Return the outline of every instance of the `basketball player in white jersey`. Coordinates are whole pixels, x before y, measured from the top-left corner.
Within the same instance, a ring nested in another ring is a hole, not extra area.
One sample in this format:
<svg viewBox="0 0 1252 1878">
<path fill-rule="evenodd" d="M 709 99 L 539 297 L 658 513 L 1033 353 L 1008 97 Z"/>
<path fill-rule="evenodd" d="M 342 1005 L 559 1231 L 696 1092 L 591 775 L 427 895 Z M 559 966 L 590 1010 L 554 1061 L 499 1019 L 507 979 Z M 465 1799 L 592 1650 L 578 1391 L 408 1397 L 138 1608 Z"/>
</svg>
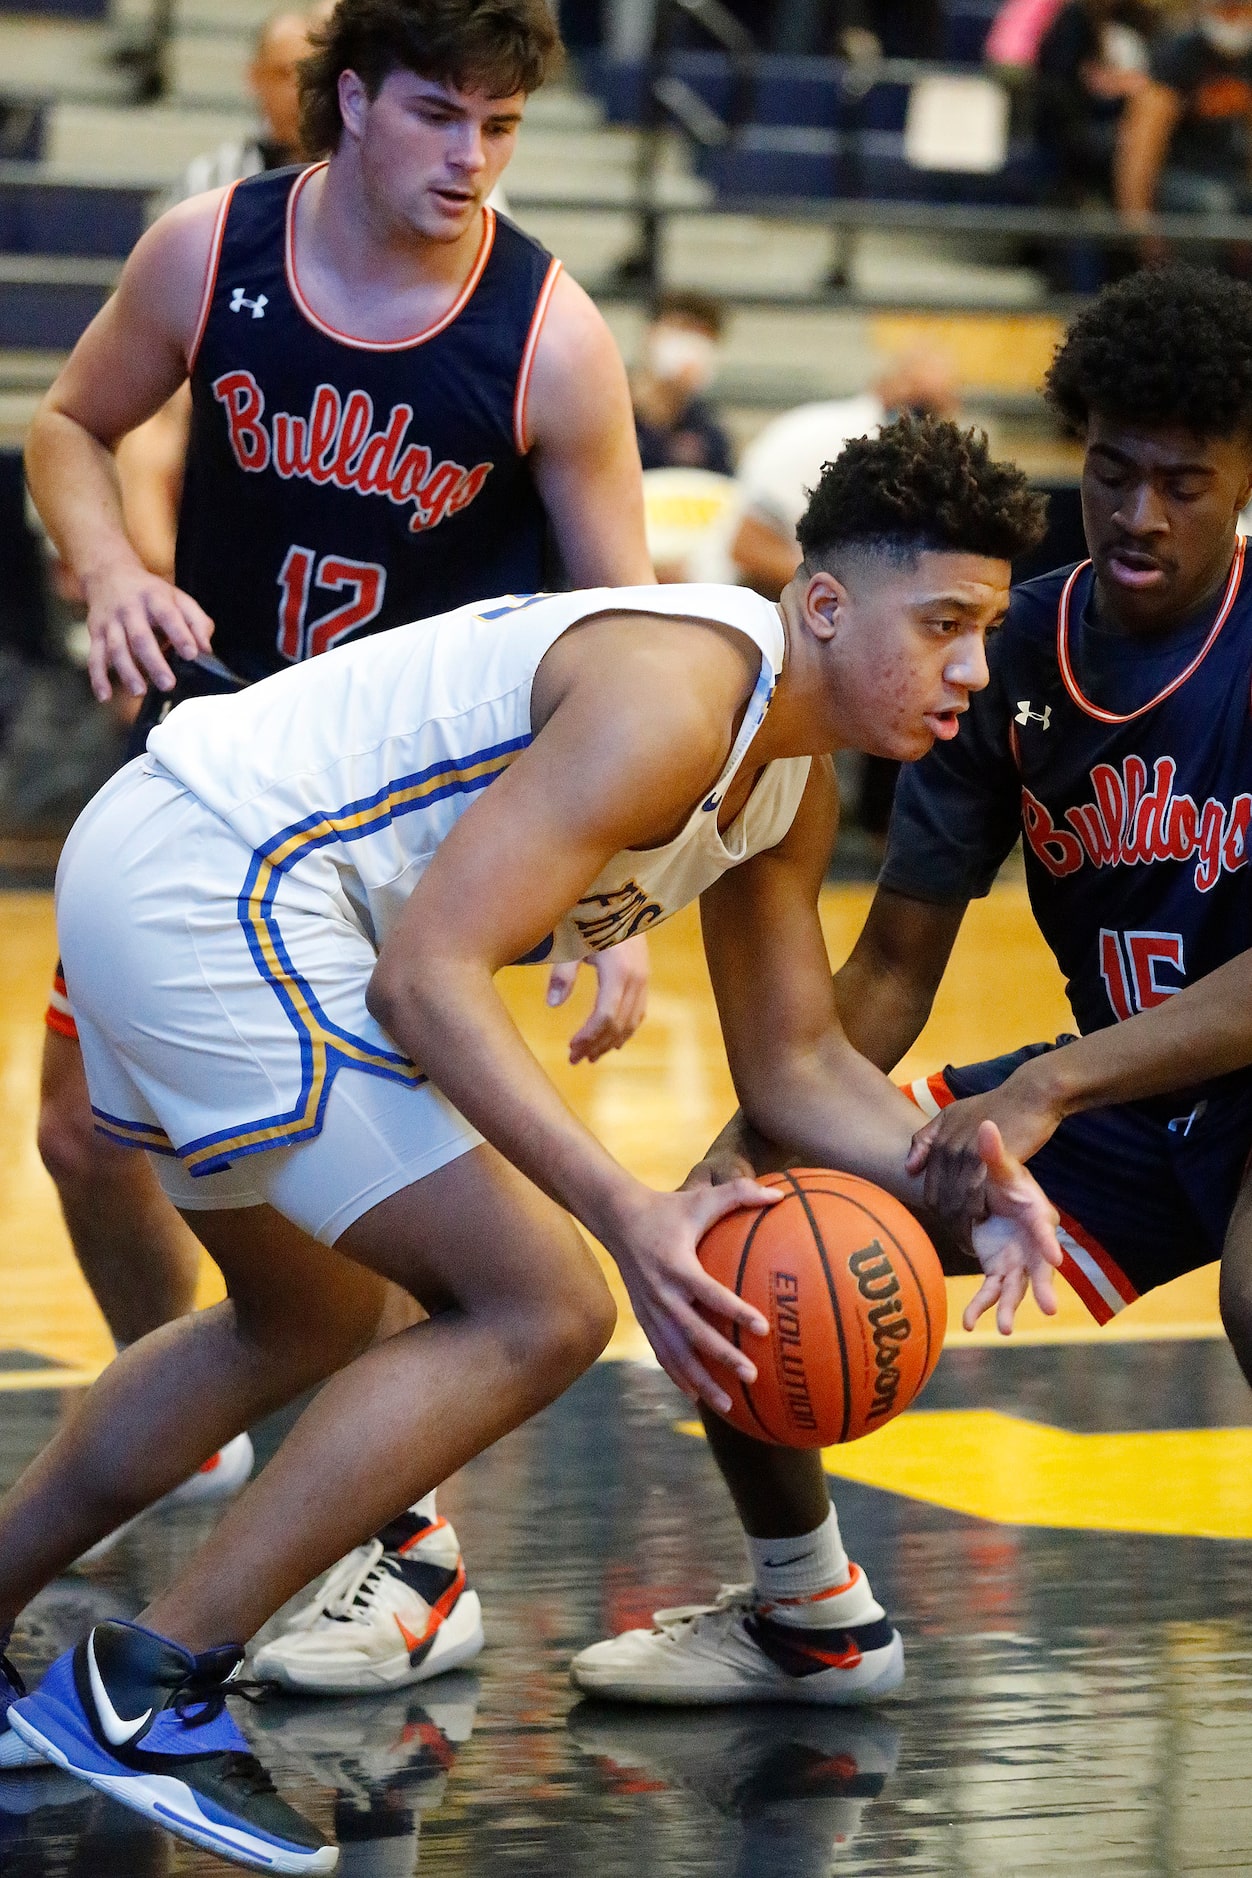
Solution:
<svg viewBox="0 0 1252 1878">
<path fill-rule="evenodd" d="M 352 631 L 370 631 L 503 589 L 541 586 L 542 535 L 549 524 L 573 585 L 649 581 L 637 450 L 624 370 L 608 329 L 583 291 L 543 252 L 485 206 L 514 148 L 528 89 L 540 81 L 558 46 L 545 0 L 514 0 L 495 8 L 389 0 L 387 6 L 341 6 L 325 30 L 321 72 L 305 85 L 315 144 L 332 155 L 292 187 L 291 172 L 196 197 L 164 215 L 136 248 L 113 299 L 84 336 L 35 421 L 27 454 L 31 488 L 53 538 L 87 593 L 93 686 L 107 697 L 112 670 L 130 693 L 175 681 L 162 645 L 185 660 L 217 659 L 250 680 L 325 643 L 330 612 L 368 578 L 380 602 Z M 94 1135 L 68 994 L 59 982 L 49 1008 L 39 1138 L 81 1263 L 120 1344 L 191 1308 L 199 1253 L 143 1165 Z M 473 501 L 414 532 L 412 507 L 350 476 L 282 475 L 275 452 L 255 474 L 234 461 L 251 437 L 222 382 L 253 382 L 274 432 L 330 386 L 345 412 L 366 385 L 383 431 L 387 412 L 417 407 L 412 429 L 440 469 L 484 459 L 485 485 Z M 196 401 L 180 530 L 177 584 L 144 568 L 125 532 L 114 463 L 115 446 L 189 376 Z M 598 960 L 596 1007 L 572 1040 L 573 1060 L 592 1060 L 627 1040 L 644 1016 L 647 951 L 639 938 Z M 180 1492 L 217 1492 L 246 1479 L 252 1452 L 245 1436 Z M 290 201 L 290 254 L 278 237 L 249 246 L 263 188 Z M 329 599 L 308 578 L 294 631 L 291 556 L 338 565 Z M 277 263 L 284 287 L 227 271 L 238 253 Z M 450 420 L 434 427 L 423 374 L 454 385 Z M 354 1686 L 339 1622 L 335 1687 L 370 1687 L 367 1663 Z M 505 408 L 495 431 L 465 421 L 494 400 Z M 498 310 L 517 327 L 516 357 L 506 356 Z M 575 966 L 554 974 L 552 1001 L 569 996 Z M 279 332 L 282 291 L 298 289 L 298 309 Z M 244 525 L 257 519 L 264 539 L 250 554 Z M 305 1638 L 303 1674 L 320 1674 Z"/>
<path fill-rule="evenodd" d="M 608 1340 L 613 1305 L 575 1218 L 608 1247 L 659 1360 L 679 1388 L 721 1410 L 730 1405 L 707 1360 L 753 1378 L 755 1364 L 722 1331 L 766 1332 L 759 1315 L 704 1274 L 694 1247 L 707 1226 L 736 1204 L 769 1201 L 753 1182 L 661 1195 L 620 1167 L 566 1107 L 513 1026 L 492 979 L 510 961 L 575 957 L 656 923 L 700 895 L 707 954 L 737 1092 L 753 1124 L 917 1202 L 921 1185 L 905 1171 L 916 1115 L 905 1096 L 845 1043 L 816 908 L 837 817 L 831 750 L 847 745 L 906 760 L 956 734 L 958 715 L 987 678 L 983 638 L 1007 608 L 1010 558 L 1038 537 L 1041 507 L 1018 472 L 951 425 L 904 419 L 827 468 L 802 529 L 806 561 L 776 606 L 740 588 L 646 588 L 504 598 L 337 650 L 231 696 L 182 704 L 79 818 L 59 870 L 58 919 L 98 1124 L 153 1166 L 228 1278 L 229 1302 L 157 1331 L 121 1356 L 0 1507 L 0 1641 L 28 1598 L 110 1524 L 160 1495 L 246 1422 L 331 1376 L 278 1453 L 136 1625 L 99 1624 L 25 1701 L 0 1683 L 11 1726 L 29 1744 L 196 1842 L 304 1872 L 334 1865 L 321 1836 L 276 1800 L 223 1708 L 245 1641 L 288 1596 L 403 1507 L 561 1392 Z M 1030 1271 L 1045 1302 L 1060 1253 L 1048 1203 L 988 1124 L 980 1138 L 989 1210 L 972 1234 L 985 1266 Z M 432 1315 L 386 1341 L 370 1345 L 384 1277 L 409 1288 Z M 884 1616 L 862 1581 L 849 1623 L 876 1635 Z"/>
</svg>

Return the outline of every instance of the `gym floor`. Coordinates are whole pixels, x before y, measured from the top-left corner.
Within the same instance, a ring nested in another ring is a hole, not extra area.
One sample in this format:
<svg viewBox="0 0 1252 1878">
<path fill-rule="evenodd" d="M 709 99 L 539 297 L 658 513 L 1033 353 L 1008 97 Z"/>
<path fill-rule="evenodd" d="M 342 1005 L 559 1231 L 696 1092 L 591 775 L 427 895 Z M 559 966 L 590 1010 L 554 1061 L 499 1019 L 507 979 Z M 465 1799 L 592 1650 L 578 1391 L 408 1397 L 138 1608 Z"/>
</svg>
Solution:
<svg viewBox="0 0 1252 1878">
<path fill-rule="evenodd" d="M 575 1649 L 669 1604 L 708 1597 L 744 1572 L 736 1524 L 685 1404 L 654 1365 L 626 1310 L 608 1358 L 544 1415 L 497 1446 L 440 1492 L 485 1603 L 489 1645 L 476 1668 L 391 1697 L 235 1705 L 284 1792 L 340 1838 L 344 1878 L 530 1873 L 662 1878 L 818 1878 L 818 1874 L 1124 1874 L 1131 1878 L 1252 1871 L 1252 1625 L 1245 1596 L 1252 1559 L 1252 1401 L 1219 1330 L 1212 1269 L 1147 1298 L 1101 1332 L 1071 1297 L 1051 1325 L 1030 1314 L 1011 1342 L 950 1329 L 948 1348 L 920 1407 L 867 1441 L 826 1455 L 846 1540 L 904 1634 L 908 1675 L 900 1695 L 878 1710 L 653 1713 L 576 1702 L 564 1672 Z M 109 1355 L 108 1338 L 74 1264 L 32 1141 L 43 1001 L 55 947 L 47 896 L 0 896 L 8 991 L 0 1012 L 0 1201 L 8 1228 L 0 1261 L 0 1487 L 12 1479 Z M 679 1181 L 733 1106 L 692 916 L 655 936 L 652 1016 L 626 1053 L 592 1071 L 565 1066 L 562 1047 L 577 1018 L 542 1006 L 542 973 L 509 974 L 508 999 L 551 1073 L 614 1152 L 656 1185 Z M 903 1073 L 976 1058 L 1067 1027 L 1065 999 L 1016 884 L 972 909 L 932 1021 Z M 0 1777 L 0 1869 L 11 1878 L 153 1878 L 226 1869 L 50 1770 Z M 97 1567 L 52 1585 L 21 1620 L 14 1653 L 33 1672 L 101 1616 L 134 1614 L 213 1516 L 187 1512 L 148 1519 Z M 865 915 L 867 890 L 828 889 L 824 909 L 832 957 L 844 957 Z M 952 1324 L 969 1288 L 952 1285 Z M 282 1429 L 260 1430 L 262 1453 Z"/>
</svg>

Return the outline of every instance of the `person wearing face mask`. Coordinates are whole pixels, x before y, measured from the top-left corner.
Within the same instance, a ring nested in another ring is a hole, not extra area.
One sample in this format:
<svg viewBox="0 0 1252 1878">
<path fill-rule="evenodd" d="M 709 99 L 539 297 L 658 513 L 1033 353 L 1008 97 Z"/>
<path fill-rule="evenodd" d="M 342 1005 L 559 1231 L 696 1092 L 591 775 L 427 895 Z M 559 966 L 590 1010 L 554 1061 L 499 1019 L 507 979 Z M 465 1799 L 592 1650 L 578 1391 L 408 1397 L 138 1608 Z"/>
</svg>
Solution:
<svg viewBox="0 0 1252 1878">
<path fill-rule="evenodd" d="M 1155 210 L 1219 214 L 1247 213 L 1252 203 L 1252 5 L 1243 0 L 1206 0 L 1187 27 L 1163 38 L 1152 48 L 1148 83 L 1130 98 L 1121 120 L 1114 162 L 1114 189 L 1117 208 L 1130 217 Z M 1145 244 L 1144 259 L 1161 259 L 1161 243 Z"/>
<path fill-rule="evenodd" d="M 640 456 L 644 470 L 678 467 L 703 469 L 727 476 L 733 473 L 729 438 L 704 394 L 714 377 L 724 315 L 716 301 L 699 293 L 674 292 L 662 296 L 644 339 L 642 360 L 632 377 L 631 386 Z"/>
</svg>

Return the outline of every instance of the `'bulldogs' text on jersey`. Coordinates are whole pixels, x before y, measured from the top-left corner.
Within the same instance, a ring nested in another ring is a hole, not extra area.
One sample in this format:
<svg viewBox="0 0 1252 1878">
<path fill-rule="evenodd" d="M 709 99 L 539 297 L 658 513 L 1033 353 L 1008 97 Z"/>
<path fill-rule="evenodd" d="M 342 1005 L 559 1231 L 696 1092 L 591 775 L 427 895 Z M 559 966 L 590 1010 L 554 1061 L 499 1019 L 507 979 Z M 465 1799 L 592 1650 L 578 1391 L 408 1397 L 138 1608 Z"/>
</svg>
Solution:
<svg viewBox="0 0 1252 1878">
<path fill-rule="evenodd" d="M 1015 590 L 1006 627 L 988 646 L 992 682 L 974 698 L 953 744 L 940 746 L 902 774 L 882 884 L 916 897 L 948 902 L 985 894 L 1019 834 L 1024 840 L 1028 886 L 1035 917 L 1067 980 L 1070 1003 L 1084 1033 L 1148 1010 L 1252 945 L 1252 878 L 1247 873 L 1252 812 L 1252 590 L 1240 540 L 1225 588 L 1205 617 L 1161 638 L 1143 640 L 1103 630 L 1091 616 L 1091 564 L 1043 577 Z"/>
<path fill-rule="evenodd" d="M 223 204 L 191 377 L 193 413 L 177 545 L 176 580 L 215 619 L 214 656 L 248 682 L 355 637 L 495 593 L 542 588 L 547 523 L 527 458 L 526 392 L 537 336 L 560 267 L 544 249 L 488 207 L 481 246 L 464 288 L 446 315 L 426 331 L 397 342 L 368 343 L 337 332 L 318 317 L 300 291 L 292 236 L 298 199 L 316 169 L 277 171 L 238 183 Z"/>
</svg>

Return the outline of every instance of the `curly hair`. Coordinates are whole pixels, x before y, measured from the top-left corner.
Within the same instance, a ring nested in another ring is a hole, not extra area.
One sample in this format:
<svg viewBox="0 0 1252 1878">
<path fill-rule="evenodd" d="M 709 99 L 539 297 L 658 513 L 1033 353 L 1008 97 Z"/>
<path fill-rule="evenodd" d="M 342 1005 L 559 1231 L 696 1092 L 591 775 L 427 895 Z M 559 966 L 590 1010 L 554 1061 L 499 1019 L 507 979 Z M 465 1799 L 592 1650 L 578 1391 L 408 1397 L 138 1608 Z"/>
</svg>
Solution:
<svg viewBox="0 0 1252 1878">
<path fill-rule="evenodd" d="M 337 147 L 342 131 L 337 82 L 343 70 L 355 71 L 373 99 L 392 70 L 404 69 L 463 90 L 478 89 L 497 99 L 534 91 L 560 68 L 564 52 L 548 0 L 340 0 L 328 20 L 311 35 L 312 51 L 299 73 L 302 144 L 309 156 L 327 155 Z"/>
<path fill-rule="evenodd" d="M 905 560 L 925 551 L 954 551 L 1010 560 L 1037 545 L 1043 537 L 1046 509 L 1044 498 L 1029 489 L 1024 473 L 1016 465 L 991 458 L 985 433 L 926 416 L 903 415 L 875 435 L 854 439 L 824 468 L 796 533 L 808 568 L 847 548 L 858 548 Z"/>
<path fill-rule="evenodd" d="M 1252 288 L 1212 269 L 1179 265 L 1139 271 L 1103 290 L 1070 326 L 1056 353 L 1044 385 L 1046 399 L 1068 428 L 1081 434 L 1091 412 L 1131 424 L 1181 427 L 1199 437 L 1225 437 L 1252 430 Z"/>
</svg>

